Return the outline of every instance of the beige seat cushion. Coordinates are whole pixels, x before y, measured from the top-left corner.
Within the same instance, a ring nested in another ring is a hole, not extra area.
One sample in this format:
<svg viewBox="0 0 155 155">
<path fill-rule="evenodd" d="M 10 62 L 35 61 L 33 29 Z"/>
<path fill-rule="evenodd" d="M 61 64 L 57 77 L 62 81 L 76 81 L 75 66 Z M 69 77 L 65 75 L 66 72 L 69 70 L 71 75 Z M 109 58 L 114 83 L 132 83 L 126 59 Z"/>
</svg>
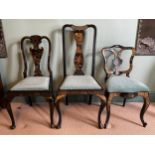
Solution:
<svg viewBox="0 0 155 155">
<path fill-rule="evenodd" d="M 67 76 L 62 84 L 60 88 L 62 90 L 83 90 L 87 89 L 89 90 L 93 89 L 92 90 L 94 89 L 97 90 L 102 88 L 100 86 L 93 77 L 89 75 L 70 75 L 72 76 Z"/>
<path fill-rule="evenodd" d="M 45 90 L 49 90 L 49 81 L 50 81 L 49 77 L 28 77 L 22 80 L 10 89 L 13 91 L 19 91 L 23 90 L 24 91 L 29 91 L 27 90 L 31 91 L 35 90 L 33 91 Z"/>
</svg>

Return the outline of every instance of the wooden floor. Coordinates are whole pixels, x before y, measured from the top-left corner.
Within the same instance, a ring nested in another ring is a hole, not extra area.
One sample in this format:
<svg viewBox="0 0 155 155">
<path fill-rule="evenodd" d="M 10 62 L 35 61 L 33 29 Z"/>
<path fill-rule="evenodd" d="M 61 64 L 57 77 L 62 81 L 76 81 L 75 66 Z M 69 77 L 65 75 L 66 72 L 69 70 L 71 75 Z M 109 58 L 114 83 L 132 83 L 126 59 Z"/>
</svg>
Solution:
<svg viewBox="0 0 155 155">
<path fill-rule="evenodd" d="M 144 134 L 148 135 L 151 134 L 155 134 L 155 104 L 151 104 L 147 112 L 146 111 L 145 119 L 148 124 L 146 128 L 142 127 L 139 117 L 140 110 L 142 105 L 141 103 L 127 103 L 126 107 L 123 107 L 113 104 L 111 108 L 111 114 L 110 125 L 108 129 L 97 129 L 97 117 L 99 105 L 92 105 L 90 106 L 85 103 L 72 103 L 71 102 L 69 106 L 65 106 L 62 102 L 61 106 L 63 119 L 62 122 L 62 129 L 51 129 L 49 126 L 50 119 L 49 118 L 49 111 L 47 103 L 34 103 L 33 108 L 25 103 L 21 102 L 12 102 L 12 106 L 16 122 L 17 127 L 13 130 L 9 129 L 10 121 L 7 113 L 5 109 L 0 110 L 0 135 L 7 134 L 17 135 L 28 134 L 39 134 L 48 135 L 46 134 L 55 135 L 60 135 L 58 134 L 65 135 L 63 134 L 72 135 L 86 135 L 84 134 L 91 135 L 104 135 L 115 134 L 119 135 L 126 134 L 131 134 L 135 135 L 140 134 Z M 102 115 L 103 121 L 105 117 L 105 111 Z M 57 116 L 55 113 L 55 119 Z"/>
</svg>

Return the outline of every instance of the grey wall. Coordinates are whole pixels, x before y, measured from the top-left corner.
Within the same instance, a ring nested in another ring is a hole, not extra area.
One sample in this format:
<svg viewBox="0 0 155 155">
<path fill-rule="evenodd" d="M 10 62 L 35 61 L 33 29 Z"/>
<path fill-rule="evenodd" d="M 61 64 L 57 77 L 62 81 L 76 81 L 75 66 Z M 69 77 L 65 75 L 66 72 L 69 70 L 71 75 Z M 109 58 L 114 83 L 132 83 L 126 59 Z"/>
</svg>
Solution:
<svg viewBox="0 0 155 155">
<path fill-rule="evenodd" d="M 73 24 L 78 25 L 91 24 L 95 24 L 98 30 L 97 41 L 97 48 L 96 73 L 96 78 L 103 84 L 103 78 L 105 75 L 101 65 L 103 65 L 100 53 L 99 52 L 102 47 L 111 45 L 116 44 L 121 44 L 127 46 L 134 46 L 135 42 L 137 26 L 137 19 L 132 20 L 126 19 L 128 20 L 120 20 L 114 19 L 106 20 L 108 19 L 102 20 L 43 20 L 2 20 L 8 55 L 8 59 L 0 60 L 0 71 L 2 75 L 3 81 L 5 86 L 10 87 L 22 78 L 22 67 L 23 69 L 22 61 L 20 53 L 20 48 L 19 43 L 21 38 L 26 35 L 35 35 L 33 34 L 45 35 L 49 37 L 52 43 L 52 50 L 53 48 L 51 63 L 51 67 L 54 73 L 55 89 L 62 79 L 63 72 L 62 63 L 62 40 L 61 29 L 64 24 Z M 155 91 L 155 81 L 154 83 L 155 76 L 154 72 L 155 62 L 155 58 L 152 56 L 137 56 L 134 60 L 134 68 L 132 72 L 131 76 L 137 79 L 142 81 L 150 87 L 151 91 Z M 90 74 L 90 67 L 91 59 L 90 52 L 91 46 L 89 46 L 85 49 L 86 63 L 84 67 L 86 74 Z M 70 75 L 74 68 L 70 65 L 72 62 L 69 58 L 73 57 L 74 52 L 70 52 L 74 49 L 74 46 L 68 47 L 70 55 L 68 59 L 68 72 Z M 90 40 L 88 35 L 87 38 L 87 46 L 91 40 Z"/>
</svg>

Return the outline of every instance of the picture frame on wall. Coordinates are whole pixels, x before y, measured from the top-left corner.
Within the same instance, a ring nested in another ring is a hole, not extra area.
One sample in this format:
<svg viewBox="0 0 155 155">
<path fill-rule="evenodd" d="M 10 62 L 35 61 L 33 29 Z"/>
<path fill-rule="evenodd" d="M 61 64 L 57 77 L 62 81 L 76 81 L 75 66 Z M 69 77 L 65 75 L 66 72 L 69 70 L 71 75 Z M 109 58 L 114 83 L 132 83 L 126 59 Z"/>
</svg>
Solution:
<svg viewBox="0 0 155 155">
<path fill-rule="evenodd" d="M 135 44 L 136 51 L 136 55 L 143 55 L 148 56 L 155 55 L 155 19 L 139 19 L 138 22 L 137 30 L 136 45 Z"/>
<path fill-rule="evenodd" d="M 1 18 L 0 20 L 0 58 L 6 58 L 7 56 L 6 48 L 4 36 L 2 22 Z"/>
</svg>

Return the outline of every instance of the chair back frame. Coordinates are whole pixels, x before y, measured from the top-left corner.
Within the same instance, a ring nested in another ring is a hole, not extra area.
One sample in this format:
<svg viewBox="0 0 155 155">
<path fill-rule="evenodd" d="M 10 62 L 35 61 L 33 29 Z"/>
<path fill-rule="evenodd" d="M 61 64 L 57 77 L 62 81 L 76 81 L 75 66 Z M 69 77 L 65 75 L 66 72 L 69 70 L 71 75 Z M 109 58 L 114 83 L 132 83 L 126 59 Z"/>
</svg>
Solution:
<svg viewBox="0 0 155 155">
<path fill-rule="evenodd" d="M 119 45 L 114 45 L 112 46 L 103 48 L 101 51 L 103 57 L 104 67 L 103 67 L 106 74 L 106 76 L 105 80 L 106 80 L 112 75 L 118 75 L 125 74 L 129 77 L 131 70 L 132 72 L 133 64 L 133 60 L 135 53 L 135 48 L 131 47 L 126 47 Z M 119 70 L 120 65 L 124 62 L 123 61 L 121 57 L 121 54 L 127 50 L 131 50 L 132 53 L 131 54 L 129 62 L 129 68 L 125 70 Z M 108 69 L 107 65 L 108 59 L 112 54 L 114 58 L 112 61 L 113 69 L 111 70 Z M 108 57 L 105 56 L 105 55 L 108 51 L 109 53 Z"/>
<path fill-rule="evenodd" d="M 40 64 L 41 60 L 44 50 L 44 48 L 43 47 L 39 47 L 39 46 L 42 42 L 43 39 L 47 40 L 48 44 L 48 61 L 47 66 L 49 74 L 51 75 L 52 73 L 50 66 L 50 62 L 51 48 L 51 44 L 49 39 L 45 36 L 34 35 L 32 36 L 26 36 L 22 38 L 21 43 L 21 47 L 24 63 L 24 73 L 23 71 L 24 78 L 28 76 L 27 73 L 27 59 L 25 53 L 24 46 L 24 42 L 27 40 L 31 41 L 30 42 L 33 46 L 33 47 L 29 49 L 32 57 L 33 58 L 34 66 L 35 64 L 34 76 L 43 76 L 41 71 L 40 68 Z"/>
<path fill-rule="evenodd" d="M 84 62 L 83 51 L 83 45 L 85 37 L 85 31 L 89 28 L 93 28 L 94 32 L 93 36 L 93 40 L 92 57 L 92 68 L 91 75 L 94 76 L 95 72 L 95 57 L 96 45 L 96 41 L 97 29 L 95 25 L 90 25 L 78 26 L 67 24 L 65 25 L 64 25 L 62 29 L 63 45 L 63 57 L 64 73 L 64 78 L 65 78 L 67 74 L 66 71 L 66 48 L 65 33 L 67 28 L 70 28 L 73 32 L 74 38 L 76 42 L 76 52 L 74 57 L 74 61 L 75 69 L 74 75 L 84 75 L 84 73 L 82 69 L 83 67 Z"/>
</svg>

